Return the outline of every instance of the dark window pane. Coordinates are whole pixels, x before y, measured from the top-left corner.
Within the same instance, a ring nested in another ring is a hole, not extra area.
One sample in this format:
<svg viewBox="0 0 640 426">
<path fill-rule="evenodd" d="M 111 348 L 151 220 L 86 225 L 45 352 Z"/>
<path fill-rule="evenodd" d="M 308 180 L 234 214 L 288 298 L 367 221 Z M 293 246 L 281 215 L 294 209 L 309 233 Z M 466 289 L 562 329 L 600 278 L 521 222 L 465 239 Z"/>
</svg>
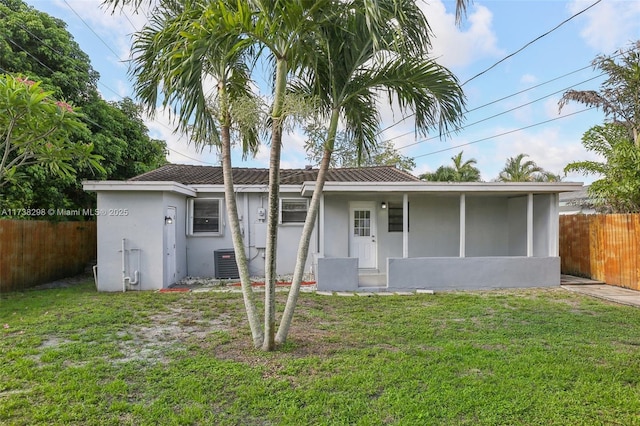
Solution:
<svg viewBox="0 0 640 426">
<path fill-rule="evenodd" d="M 203 199 L 199 200 L 195 199 L 193 206 L 194 210 L 193 217 L 193 232 L 219 232 L 220 200 L 209 200 Z"/>
<path fill-rule="evenodd" d="M 282 210 L 281 215 L 282 223 L 304 223 L 306 218 L 307 210 L 307 200 L 282 200 Z"/>
</svg>

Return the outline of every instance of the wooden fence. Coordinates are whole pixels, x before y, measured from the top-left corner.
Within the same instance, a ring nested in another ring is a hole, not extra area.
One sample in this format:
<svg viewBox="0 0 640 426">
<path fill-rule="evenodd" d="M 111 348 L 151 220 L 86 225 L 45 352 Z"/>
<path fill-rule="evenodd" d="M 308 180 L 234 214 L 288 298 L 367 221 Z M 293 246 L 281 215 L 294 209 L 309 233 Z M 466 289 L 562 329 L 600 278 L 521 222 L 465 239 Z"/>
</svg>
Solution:
<svg viewBox="0 0 640 426">
<path fill-rule="evenodd" d="M 582 276 L 606 282 L 607 284 L 640 290 L 640 214 L 613 214 L 609 215 L 566 215 L 560 216 L 560 245 L 561 267 L 562 273 L 566 274 Z"/>
<path fill-rule="evenodd" d="M 18 220 L 0 220 L 0 292 L 20 290 L 58 279 L 68 277 L 82 272 L 89 263 L 96 258 L 96 222 L 57 222 Z"/>
</svg>

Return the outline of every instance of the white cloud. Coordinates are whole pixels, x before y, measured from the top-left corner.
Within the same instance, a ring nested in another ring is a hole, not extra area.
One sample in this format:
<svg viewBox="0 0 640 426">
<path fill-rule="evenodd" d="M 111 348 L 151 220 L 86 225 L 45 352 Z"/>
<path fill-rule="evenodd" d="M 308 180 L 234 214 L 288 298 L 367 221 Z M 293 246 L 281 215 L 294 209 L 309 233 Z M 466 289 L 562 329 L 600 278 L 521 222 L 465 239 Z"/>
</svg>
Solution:
<svg viewBox="0 0 640 426">
<path fill-rule="evenodd" d="M 536 76 L 528 73 L 525 74 L 521 76 L 520 82 L 526 84 L 530 84 L 537 83 L 538 79 Z"/>
<path fill-rule="evenodd" d="M 567 140 L 561 131 L 561 127 L 550 127 L 540 131 L 529 132 L 525 131 L 517 132 L 502 138 L 496 143 L 493 155 L 495 159 L 490 168 L 492 174 L 484 178 L 494 179 L 509 157 L 514 157 L 522 153 L 529 154 L 528 158 L 544 169 L 553 173 L 564 175 L 563 169 L 570 161 L 593 160 L 598 160 L 596 155 L 585 150 L 579 140 Z M 575 175 L 570 175 L 564 180 L 575 181 L 584 181 L 586 177 Z M 495 130 L 497 134 L 508 130 L 508 129 Z"/>
<path fill-rule="evenodd" d="M 634 41 L 640 38 L 640 27 L 637 23 L 640 19 L 640 2 L 636 1 L 614 0 L 608 0 L 600 3 L 583 14 L 580 20 L 585 24 L 579 34 L 584 38 L 588 45 L 603 54 L 611 54 L 617 49 L 626 47 L 630 41 Z M 573 14 L 583 10 L 591 4 L 593 0 L 573 0 L 569 5 L 569 11 Z"/>
<path fill-rule="evenodd" d="M 497 57 L 503 55 L 503 50 L 497 47 L 497 37 L 492 27 L 493 14 L 486 6 L 474 5 L 466 20 L 466 28 L 462 29 L 455 25 L 455 16 L 451 13 L 447 13 L 444 5 L 441 0 L 434 0 L 427 3 L 421 1 L 421 8 L 425 14 L 433 32 L 432 42 L 433 46 L 432 55 L 441 64 L 448 67 L 464 67 L 480 59 L 487 57 Z"/>
</svg>

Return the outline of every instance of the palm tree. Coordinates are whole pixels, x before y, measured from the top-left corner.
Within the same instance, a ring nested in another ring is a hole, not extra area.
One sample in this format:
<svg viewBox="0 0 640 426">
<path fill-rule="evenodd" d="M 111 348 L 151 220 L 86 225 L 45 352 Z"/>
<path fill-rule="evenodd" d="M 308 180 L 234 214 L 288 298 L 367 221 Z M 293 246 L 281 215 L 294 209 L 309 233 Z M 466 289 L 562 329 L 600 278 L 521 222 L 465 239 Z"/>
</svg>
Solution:
<svg viewBox="0 0 640 426">
<path fill-rule="evenodd" d="M 314 50 L 316 61 L 305 69 L 300 78 L 293 83 L 293 90 L 317 98 L 321 104 L 320 113 L 329 121 L 327 137 L 315 187 L 300 240 L 292 284 L 276 339 L 279 344 L 286 340 L 298 297 L 311 236 L 317 215 L 327 172 L 329 168 L 339 123 L 344 123 L 347 136 L 352 141 L 359 157 L 369 153 L 375 145 L 376 134 L 380 118 L 377 108 L 377 95 L 386 92 L 394 95 L 402 111 L 414 110 L 417 131 L 425 135 L 430 127 L 438 127 L 442 134 L 461 119 L 464 96 L 456 78 L 446 69 L 426 57 L 429 44 L 429 28 L 425 17 L 414 2 L 399 0 L 378 1 L 375 7 L 363 0 L 347 3 L 339 3 L 334 6 L 339 12 L 321 28 L 322 35 Z"/>
<path fill-rule="evenodd" d="M 464 161 L 462 160 L 463 150 L 452 158 L 453 166 L 440 166 L 434 173 L 426 173 L 420 176 L 420 179 L 428 181 L 461 182 L 477 182 L 481 180 L 480 171 L 475 165 L 477 162 L 474 158 Z"/>
<path fill-rule="evenodd" d="M 612 56 L 598 55 L 591 64 L 609 76 L 602 84 L 600 92 L 589 90 L 585 91 L 569 90 L 564 93 L 559 103 L 559 111 L 571 100 L 585 105 L 601 108 L 607 117 L 611 118 L 613 123 L 626 127 L 632 140 L 636 147 L 640 147 L 640 41 L 635 41 L 627 51 L 622 50 L 615 56 L 619 56 L 620 62 L 616 62 Z"/>
<path fill-rule="evenodd" d="M 559 176 L 547 171 L 540 167 L 532 160 L 523 161 L 527 154 L 522 153 L 517 156 L 508 158 L 504 168 L 499 174 L 497 181 L 504 182 L 556 182 L 562 180 Z"/>
<path fill-rule="evenodd" d="M 162 3 L 154 12 L 148 25 L 134 36 L 132 70 L 135 91 L 149 113 L 156 111 L 158 99 L 161 93 L 163 107 L 173 106 L 176 110 L 177 130 L 187 131 L 196 145 L 201 146 L 209 144 L 219 146 L 221 153 L 228 218 L 238 265 L 245 306 L 255 346 L 262 345 L 263 334 L 251 284 L 248 266 L 238 217 L 231 170 L 231 146 L 233 129 L 237 130 L 244 154 L 255 153 L 258 146 L 257 120 L 237 121 L 235 109 L 240 101 L 247 103 L 255 102 L 255 98 L 250 89 L 250 73 L 246 63 L 246 51 L 238 48 L 240 39 L 229 34 L 219 38 L 219 24 L 203 21 L 204 17 L 216 12 L 217 3 L 204 6 L 201 2 L 191 1 L 176 2 L 168 1 Z M 206 90 L 205 78 L 214 78 L 217 82 L 212 93 Z"/>
</svg>

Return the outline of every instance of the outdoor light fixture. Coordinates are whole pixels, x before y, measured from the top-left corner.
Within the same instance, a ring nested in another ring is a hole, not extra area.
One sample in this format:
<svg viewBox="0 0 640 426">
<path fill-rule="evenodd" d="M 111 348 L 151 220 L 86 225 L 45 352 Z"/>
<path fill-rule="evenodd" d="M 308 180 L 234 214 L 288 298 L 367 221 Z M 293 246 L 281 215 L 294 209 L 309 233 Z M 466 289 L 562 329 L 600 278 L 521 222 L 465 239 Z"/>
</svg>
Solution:
<svg viewBox="0 0 640 426">
<path fill-rule="evenodd" d="M 165 224 L 171 224 L 173 223 L 173 219 L 169 216 L 165 216 Z"/>
<path fill-rule="evenodd" d="M 385 201 L 384 200 L 381 204 L 381 208 L 384 209 L 388 208 L 387 207 L 387 205 Z"/>
</svg>

